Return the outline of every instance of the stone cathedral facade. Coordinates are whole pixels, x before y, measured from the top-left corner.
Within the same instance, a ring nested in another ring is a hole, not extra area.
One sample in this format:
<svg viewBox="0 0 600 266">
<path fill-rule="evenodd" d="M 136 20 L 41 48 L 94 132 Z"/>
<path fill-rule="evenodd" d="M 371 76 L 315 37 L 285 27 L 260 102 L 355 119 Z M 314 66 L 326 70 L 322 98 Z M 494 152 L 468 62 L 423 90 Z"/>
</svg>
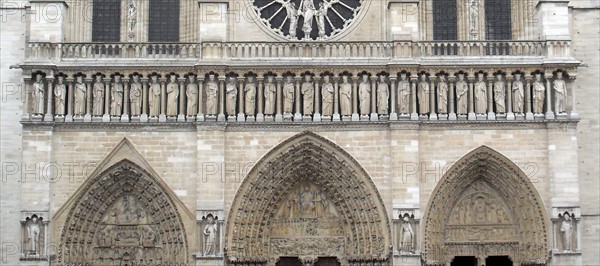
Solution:
<svg viewBox="0 0 600 266">
<path fill-rule="evenodd" d="M 510 265 L 598 265 L 600 201 L 598 197 L 599 2 L 589 0 L 97 0 L 1 0 L 2 144 L 1 261 L 5 265 Z"/>
</svg>

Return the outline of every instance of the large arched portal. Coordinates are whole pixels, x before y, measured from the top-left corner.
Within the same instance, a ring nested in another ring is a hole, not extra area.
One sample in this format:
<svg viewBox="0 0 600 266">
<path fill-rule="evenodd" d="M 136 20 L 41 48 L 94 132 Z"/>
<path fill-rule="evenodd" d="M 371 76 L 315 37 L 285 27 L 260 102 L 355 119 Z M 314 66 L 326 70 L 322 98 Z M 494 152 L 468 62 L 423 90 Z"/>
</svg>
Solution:
<svg viewBox="0 0 600 266">
<path fill-rule="evenodd" d="M 76 198 L 67 218 L 62 232 L 59 259 L 65 265 L 187 265 L 187 242 L 183 224 L 175 204 L 164 186 L 154 177 L 130 160 L 122 160 L 87 182 Z"/>
<path fill-rule="evenodd" d="M 507 158 L 488 147 L 482 146 L 468 154 L 456 163 L 444 176 L 435 189 L 429 202 L 425 218 L 424 261 L 426 265 L 446 265 L 460 259 L 473 258 L 479 266 L 498 258 L 522 265 L 535 265 L 546 264 L 549 255 L 548 230 L 548 219 L 541 200 L 533 185 L 519 168 Z"/>
<path fill-rule="evenodd" d="M 236 195 L 229 216 L 226 234 L 227 254 L 228 259 L 232 264 L 243 265 L 275 265 L 279 260 L 296 258 L 304 264 L 309 263 L 319 265 L 335 258 L 343 265 L 353 265 L 368 262 L 372 265 L 386 264 L 390 251 L 391 236 L 386 211 L 376 188 L 366 172 L 348 153 L 330 141 L 313 133 L 307 132 L 292 137 L 274 148 L 257 163 L 244 180 Z"/>
</svg>

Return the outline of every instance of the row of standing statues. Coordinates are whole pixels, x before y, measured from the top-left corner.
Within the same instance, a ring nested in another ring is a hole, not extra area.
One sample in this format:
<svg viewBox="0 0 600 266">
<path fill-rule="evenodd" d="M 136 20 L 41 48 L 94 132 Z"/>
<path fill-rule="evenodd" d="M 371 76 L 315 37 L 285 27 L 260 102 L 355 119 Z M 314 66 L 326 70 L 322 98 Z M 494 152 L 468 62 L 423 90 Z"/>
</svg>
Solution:
<svg viewBox="0 0 600 266">
<path fill-rule="evenodd" d="M 31 114 L 33 119 L 45 116 L 44 120 L 60 120 L 66 116 L 75 119 L 107 117 L 110 121 L 150 120 L 163 121 L 199 121 L 223 119 L 230 121 L 272 121 L 274 117 L 304 121 L 351 120 L 391 120 L 415 117 L 430 119 L 465 118 L 469 115 L 501 117 L 510 114 L 518 117 L 527 113 L 538 116 L 549 113 L 566 116 L 567 87 L 562 72 L 558 71 L 553 77 L 546 77 L 544 81 L 541 73 L 534 73 L 532 77 L 525 79 L 523 74 L 517 73 L 509 77 L 500 73 L 488 77 L 481 72 L 472 77 L 459 73 L 449 78 L 445 73 L 433 76 L 424 73 L 414 76 L 404 72 L 400 73 L 398 78 L 383 74 L 378 75 L 360 74 L 356 77 L 306 74 L 300 76 L 284 75 L 281 79 L 271 75 L 263 77 L 249 75 L 244 77 L 228 76 L 221 78 L 214 74 L 209 74 L 199 80 L 196 75 L 189 74 L 181 77 L 173 73 L 162 79 L 157 73 L 146 78 L 136 73 L 126 78 L 120 74 L 115 74 L 110 77 L 98 74 L 88 79 L 79 74 L 72 79 L 63 75 L 51 76 L 47 79 L 40 73 L 36 74 L 32 86 Z"/>
</svg>

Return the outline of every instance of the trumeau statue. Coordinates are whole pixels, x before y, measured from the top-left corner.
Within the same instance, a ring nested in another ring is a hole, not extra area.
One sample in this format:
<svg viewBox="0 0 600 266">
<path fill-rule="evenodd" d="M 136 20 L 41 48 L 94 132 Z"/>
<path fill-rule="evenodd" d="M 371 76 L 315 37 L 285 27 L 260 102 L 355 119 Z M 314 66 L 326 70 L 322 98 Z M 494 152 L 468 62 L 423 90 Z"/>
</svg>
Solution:
<svg viewBox="0 0 600 266">
<path fill-rule="evenodd" d="M 111 106 L 110 115 L 113 116 L 120 116 L 122 111 L 124 87 L 122 82 L 121 81 L 121 76 L 119 75 L 115 75 L 114 78 L 114 83 L 112 84 L 111 95 Z"/>
<path fill-rule="evenodd" d="M 333 84 L 330 81 L 330 77 L 329 75 L 325 75 L 324 77 L 323 75 L 323 84 L 321 85 L 322 105 L 322 115 L 325 116 L 331 116 L 333 113 L 334 90 Z"/>
<path fill-rule="evenodd" d="M 93 89 L 92 93 L 93 95 L 92 110 L 92 115 L 97 116 L 101 116 L 103 115 L 104 95 L 104 84 L 102 81 L 102 76 L 100 75 L 96 75 L 95 77 L 95 81 L 93 85 Z"/>
<path fill-rule="evenodd" d="M 170 80 L 166 87 L 167 99 L 167 104 L 166 108 L 167 110 L 166 115 L 169 116 L 177 116 L 178 108 L 179 87 L 177 83 L 177 76 L 175 75 L 170 75 Z"/>
<path fill-rule="evenodd" d="M 340 103 L 341 115 L 347 117 L 352 115 L 352 84 L 348 81 L 349 77 L 347 75 L 343 75 L 339 90 L 340 98 Z"/>
<path fill-rule="evenodd" d="M 421 78 L 418 84 L 418 92 L 419 110 L 419 114 L 427 114 L 430 112 L 429 107 L 429 96 L 430 86 L 428 82 L 427 81 L 427 75 L 423 72 L 420 77 L 422 77 Z"/>
<path fill-rule="evenodd" d="M 506 96 L 505 83 L 502 78 L 502 74 L 497 74 L 496 77 L 497 81 L 494 84 L 494 98 L 496 106 L 496 113 L 502 114 L 506 112 L 505 101 L 506 103 Z"/>
<path fill-rule="evenodd" d="M 148 95 L 149 107 L 149 117 L 157 117 L 160 113 L 160 104 L 161 86 L 158 80 L 158 76 L 156 75 L 152 75 L 151 78 Z"/>
<path fill-rule="evenodd" d="M 66 86 L 64 83 L 64 77 L 60 74 L 57 78 L 57 83 L 54 90 L 55 102 L 55 111 L 56 115 L 60 116 L 64 116 L 65 114 L 66 100 L 66 92 L 67 94 Z"/>
<path fill-rule="evenodd" d="M 448 84 L 446 80 L 446 76 L 442 74 L 440 75 L 439 76 L 439 81 L 437 85 L 438 107 L 438 113 L 443 114 L 449 113 L 448 112 Z"/>
<path fill-rule="evenodd" d="M 370 102 L 371 86 L 369 82 L 369 78 L 367 74 L 363 74 L 361 80 L 359 84 L 359 92 L 360 110 L 360 114 L 364 116 L 369 114 L 370 112 Z"/>
<path fill-rule="evenodd" d="M 378 114 L 381 115 L 387 115 L 388 113 L 389 91 L 389 86 L 386 81 L 386 76 L 384 75 L 380 75 L 378 84 L 377 85 L 377 100 Z"/>
<path fill-rule="evenodd" d="M 464 79 L 464 75 L 465 74 L 462 73 L 458 74 L 458 80 L 456 84 L 457 108 L 457 114 L 462 115 L 466 115 L 468 111 L 468 85 L 466 81 Z"/>
<path fill-rule="evenodd" d="M 130 101 L 131 115 L 134 116 L 138 116 L 141 114 L 142 98 L 143 94 L 142 89 L 142 85 L 138 74 L 136 74 L 132 76 L 132 84 L 131 82 L 129 97 Z"/>
<path fill-rule="evenodd" d="M 553 83 L 553 89 L 555 93 L 555 111 L 558 115 L 559 114 L 565 113 L 565 106 L 567 94 L 566 84 L 564 80 L 563 79 L 563 74 L 560 70 L 556 74 L 556 78 Z"/>
<path fill-rule="evenodd" d="M 264 87 L 265 104 L 264 113 L 266 115 L 271 115 L 271 116 L 275 113 L 276 91 L 276 85 L 274 82 L 274 78 L 272 75 L 268 75 Z"/>
<path fill-rule="evenodd" d="M 218 245 L 217 236 L 217 226 L 215 221 L 212 215 L 209 215 L 206 219 L 206 224 L 203 231 L 204 236 L 204 255 L 207 256 L 212 256 L 217 255 L 218 250 L 217 249 Z"/>
<path fill-rule="evenodd" d="M 562 243 L 562 247 L 563 251 L 571 251 L 572 249 L 571 245 L 572 233 L 573 226 L 571 217 L 569 213 L 567 212 L 566 211 L 562 217 L 562 220 L 560 224 L 560 230 Z"/>
<path fill-rule="evenodd" d="M 77 116 L 82 116 L 85 114 L 86 98 L 87 89 L 85 84 L 83 81 L 83 76 L 80 75 L 76 77 L 76 83 L 74 87 L 74 115 Z"/>
<path fill-rule="evenodd" d="M 35 214 L 31 219 L 27 226 L 27 235 L 28 241 L 30 245 L 29 249 L 31 253 L 35 255 L 39 255 L 39 243 L 41 228 L 38 218 Z"/>
<path fill-rule="evenodd" d="M 484 76 L 483 73 L 477 73 L 477 80 L 475 83 L 474 88 L 475 108 L 475 112 L 478 114 L 485 114 L 487 110 L 487 91 L 486 84 L 484 80 Z"/>
<path fill-rule="evenodd" d="M 304 78 L 304 83 L 303 83 L 301 88 L 301 92 L 303 96 L 303 113 L 306 117 L 312 115 L 314 108 L 314 84 L 311 80 L 311 75 L 305 75 Z M 309 0 L 307 3 L 310 2 Z"/>
<path fill-rule="evenodd" d="M 535 75 L 535 80 L 533 83 L 533 112 L 536 114 L 542 114 L 543 112 L 544 103 L 545 97 L 545 87 L 541 79 L 541 74 L 537 73 Z"/>
<path fill-rule="evenodd" d="M 206 102 L 207 108 L 207 115 L 213 116 L 216 115 L 217 111 L 218 88 L 218 85 L 214 74 L 210 74 L 208 78 L 208 80 L 206 84 L 206 90 L 207 98 Z"/>
<path fill-rule="evenodd" d="M 33 114 L 38 115 L 44 114 L 45 91 L 45 86 L 42 78 L 42 74 L 36 74 L 36 79 L 33 85 L 34 105 L 33 110 Z"/>
<path fill-rule="evenodd" d="M 522 81 L 521 80 L 521 74 L 517 73 L 516 75 L 515 73 L 515 80 L 512 85 L 512 87 L 513 109 L 515 113 L 522 113 L 524 112 L 523 107 L 524 109 L 524 85 Z"/>
<path fill-rule="evenodd" d="M 225 105 L 227 114 L 229 116 L 235 116 L 236 112 L 237 90 L 236 84 L 236 80 L 234 77 L 230 77 L 227 79 L 226 90 L 226 101 Z"/>
<path fill-rule="evenodd" d="M 414 251 L 413 241 L 414 237 L 414 232 L 411 225 L 409 217 L 404 217 L 402 221 L 402 225 L 400 231 L 400 246 L 399 250 L 402 252 L 407 253 L 413 253 Z"/>
<path fill-rule="evenodd" d="M 244 88 L 245 104 L 245 111 L 246 115 L 252 116 L 255 114 L 256 98 L 256 84 L 254 76 L 248 76 L 247 81 Z"/>
<path fill-rule="evenodd" d="M 398 84 L 398 99 L 399 99 L 398 103 L 399 113 L 402 114 L 407 114 L 411 111 L 409 111 L 410 101 L 410 83 L 407 79 L 407 73 L 401 73 L 400 76 L 400 80 Z"/>
<path fill-rule="evenodd" d="M 286 76 L 283 86 L 283 101 L 284 99 L 283 110 L 284 114 L 291 114 L 293 110 L 294 96 L 294 85 L 293 81 L 292 76 Z"/>
<path fill-rule="evenodd" d="M 188 78 L 189 83 L 187 84 L 186 89 L 187 106 L 186 115 L 189 116 L 195 116 L 198 112 L 198 92 L 199 94 L 198 84 L 196 83 L 196 79 L 195 75 L 189 75 Z"/>
</svg>

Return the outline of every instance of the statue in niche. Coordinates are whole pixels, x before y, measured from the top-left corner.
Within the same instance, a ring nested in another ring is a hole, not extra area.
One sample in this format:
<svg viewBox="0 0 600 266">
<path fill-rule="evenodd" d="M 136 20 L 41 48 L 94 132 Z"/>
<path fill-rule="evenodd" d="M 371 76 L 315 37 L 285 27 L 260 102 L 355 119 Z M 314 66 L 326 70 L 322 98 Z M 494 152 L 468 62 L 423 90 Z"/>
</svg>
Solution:
<svg viewBox="0 0 600 266">
<path fill-rule="evenodd" d="M 464 75 L 465 74 L 462 73 L 458 74 L 458 80 L 456 83 L 457 106 L 457 114 L 462 115 L 466 115 L 468 111 L 468 85 L 466 81 L 464 79 Z"/>
<path fill-rule="evenodd" d="M 493 88 L 494 90 L 494 99 L 496 106 L 496 112 L 500 114 L 502 114 L 506 112 L 505 102 L 506 96 L 505 84 L 503 80 L 502 79 L 502 74 L 498 73 L 496 76 L 496 81 Z"/>
<path fill-rule="evenodd" d="M 360 110 L 360 114 L 364 116 L 364 115 L 368 115 L 370 112 L 370 102 L 371 86 L 369 83 L 369 78 L 367 74 L 363 74 L 362 77 L 361 81 L 359 85 L 359 90 Z"/>
<path fill-rule="evenodd" d="M 573 250 L 571 249 L 572 229 L 573 229 L 572 220 L 570 214 L 566 211 L 562 217 L 562 220 L 560 224 L 560 230 L 562 242 L 562 247 L 565 252 Z"/>
<path fill-rule="evenodd" d="M 217 112 L 218 87 L 218 85 L 214 74 L 210 74 L 206 85 L 206 90 L 207 98 L 206 102 L 207 108 L 207 115 L 209 115 L 214 116 Z"/>
<path fill-rule="evenodd" d="M 323 75 L 323 84 L 321 85 L 322 107 L 322 115 L 325 116 L 331 116 L 333 113 L 334 90 L 334 85 L 330 82 L 330 77 L 329 75 L 325 75 L 324 77 Z"/>
<path fill-rule="evenodd" d="M 82 116 L 84 115 L 86 111 L 85 111 L 87 88 L 84 82 L 83 81 L 83 76 L 79 75 L 76 78 L 75 90 L 74 105 L 74 115 L 77 116 Z"/>
<path fill-rule="evenodd" d="M 293 81 L 292 76 L 286 76 L 285 83 L 284 81 L 283 88 L 283 95 L 284 101 L 283 108 L 284 114 L 291 114 L 293 110 L 294 96 L 294 85 Z"/>
<path fill-rule="evenodd" d="M 267 76 L 266 82 L 264 86 L 264 91 L 265 103 L 264 114 L 267 115 L 271 115 L 271 116 L 275 113 L 276 93 L 276 85 L 274 82 L 274 78 L 272 75 L 268 75 L 270 76 Z"/>
<path fill-rule="evenodd" d="M 411 111 L 409 111 L 410 101 L 410 83 L 407 79 L 407 73 L 401 73 L 400 76 L 400 80 L 398 84 L 398 95 L 399 99 L 398 103 L 399 113 L 402 114 L 407 114 Z"/>
<path fill-rule="evenodd" d="M 542 114 L 543 112 L 544 103 L 545 97 L 545 87 L 541 79 L 541 74 L 537 73 L 535 75 L 535 80 L 533 83 L 533 112 L 536 114 Z"/>
<path fill-rule="evenodd" d="M 33 108 L 33 114 L 38 115 L 44 114 L 45 91 L 45 86 L 42 78 L 42 74 L 36 74 L 36 79 L 34 83 L 33 84 L 33 88 L 34 102 L 35 104 Z"/>
<path fill-rule="evenodd" d="M 311 75 L 305 75 L 304 78 L 304 83 L 303 83 L 301 88 L 301 92 L 303 96 L 303 113 L 306 117 L 312 115 L 314 107 L 314 84 L 311 80 Z"/>
<path fill-rule="evenodd" d="M 102 81 L 102 76 L 100 75 L 96 75 L 95 77 L 95 81 L 93 85 L 93 89 L 92 114 L 95 116 L 101 116 L 103 115 L 104 95 L 104 84 Z"/>
<path fill-rule="evenodd" d="M 290 0 L 287 0 L 289 1 L 283 3 L 283 7 L 286 9 L 287 15 L 289 19 L 290 24 L 289 25 L 289 34 L 291 38 L 295 38 L 296 36 L 296 31 L 298 20 L 298 10 L 295 9 L 294 2 Z"/>
<path fill-rule="evenodd" d="M 513 109 L 515 113 L 523 113 L 524 103 L 524 85 L 522 81 L 521 80 L 521 74 L 516 72 L 515 76 L 515 80 L 512 85 Z"/>
<path fill-rule="evenodd" d="M 487 91 L 486 84 L 484 80 L 483 81 L 484 77 L 483 73 L 477 73 L 477 79 L 478 79 L 475 83 L 474 88 L 475 108 L 475 112 L 478 114 L 485 114 L 487 110 Z"/>
<path fill-rule="evenodd" d="M 215 221 L 212 215 L 208 215 L 206 219 L 206 224 L 203 231 L 204 236 L 204 255 L 207 256 L 211 256 L 217 255 L 217 244 L 218 246 L 217 237 L 217 226 Z"/>
<path fill-rule="evenodd" d="M 378 113 L 381 115 L 387 115 L 388 113 L 389 91 L 389 86 L 386 81 L 386 76 L 384 75 L 380 75 L 378 84 L 377 85 L 377 101 Z"/>
<path fill-rule="evenodd" d="M 553 89 L 555 93 L 555 110 L 557 114 L 560 114 L 565 113 L 566 92 L 567 93 L 565 80 L 564 82 L 563 78 L 563 74 L 561 71 L 557 71 L 556 76 L 557 74 L 557 76 L 553 83 Z"/>
<path fill-rule="evenodd" d="M 312 30 L 313 19 L 317 11 L 314 5 L 314 2 L 310 0 L 306 1 L 304 1 L 303 12 L 303 20 L 304 18 L 303 30 L 305 38 L 309 39 L 310 38 L 310 34 Z"/>
<path fill-rule="evenodd" d="M 414 232 L 408 216 L 404 216 L 402 220 L 402 225 L 400 231 L 400 247 L 399 249 L 401 252 L 412 253 L 414 252 L 414 245 L 413 247 L 414 239 Z"/>
<path fill-rule="evenodd" d="M 166 108 L 167 110 L 166 115 L 169 116 L 177 116 L 178 108 L 179 87 L 177 81 L 177 76 L 173 74 L 171 75 L 170 76 L 170 80 L 166 87 L 167 99 L 167 104 Z"/>
<path fill-rule="evenodd" d="M 189 75 L 188 78 L 188 83 L 186 87 L 187 108 L 186 113 L 187 116 L 195 116 L 198 112 L 198 94 L 199 92 L 198 85 L 196 82 L 196 76 L 194 75 Z"/>
<path fill-rule="evenodd" d="M 140 81 L 140 78 L 138 74 L 134 74 L 132 77 L 132 82 L 130 88 L 129 100 L 130 100 L 131 115 L 134 116 L 139 116 L 141 113 L 142 98 L 143 94 L 142 89 L 142 85 Z"/>
<path fill-rule="evenodd" d="M 430 112 L 429 107 L 429 98 L 430 86 L 428 82 L 427 81 L 427 75 L 423 72 L 420 77 L 421 77 L 420 81 L 418 84 L 418 92 L 419 110 L 419 114 L 427 114 Z"/>
<path fill-rule="evenodd" d="M 248 76 L 247 81 L 244 88 L 245 96 L 245 111 L 246 115 L 252 116 L 255 114 L 256 98 L 256 83 L 254 77 L 255 76 Z"/>
<path fill-rule="evenodd" d="M 120 116 L 122 111 L 123 99 L 124 87 L 121 81 L 121 76 L 119 75 L 115 75 L 114 78 L 114 83 L 112 84 L 111 95 L 111 108 L 110 115 L 113 116 Z"/>
<path fill-rule="evenodd" d="M 235 77 L 230 77 L 227 79 L 226 90 L 226 101 L 225 105 L 227 114 L 229 116 L 235 116 L 236 112 L 237 90 L 236 81 Z"/>
<path fill-rule="evenodd" d="M 438 111 L 440 114 L 444 114 L 448 113 L 448 84 L 446 80 L 446 76 L 442 74 L 440 75 L 439 76 L 439 81 L 437 85 L 438 86 L 437 90 L 438 100 Z"/>
<path fill-rule="evenodd" d="M 160 106 L 161 88 L 161 84 L 159 84 L 158 77 L 157 75 L 152 75 L 150 84 L 149 89 L 148 97 L 149 103 L 149 117 L 157 117 L 160 113 Z"/>
<path fill-rule="evenodd" d="M 352 115 L 352 84 L 348 81 L 349 77 L 347 75 L 343 75 L 342 78 L 342 82 L 340 85 L 339 91 L 340 95 L 340 103 L 341 115 L 347 117 Z"/>
<path fill-rule="evenodd" d="M 57 83 L 55 86 L 54 92 L 55 100 L 55 111 L 56 115 L 60 116 L 64 116 L 65 114 L 66 100 L 66 92 L 67 94 L 66 86 L 64 83 L 64 78 L 61 74 L 57 78 Z"/>
<path fill-rule="evenodd" d="M 36 255 L 40 255 L 39 243 L 41 228 L 38 217 L 34 214 L 27 225 L 27 235 L 28 241 L 30 245 L 30 254 Z"/>
</svg>

